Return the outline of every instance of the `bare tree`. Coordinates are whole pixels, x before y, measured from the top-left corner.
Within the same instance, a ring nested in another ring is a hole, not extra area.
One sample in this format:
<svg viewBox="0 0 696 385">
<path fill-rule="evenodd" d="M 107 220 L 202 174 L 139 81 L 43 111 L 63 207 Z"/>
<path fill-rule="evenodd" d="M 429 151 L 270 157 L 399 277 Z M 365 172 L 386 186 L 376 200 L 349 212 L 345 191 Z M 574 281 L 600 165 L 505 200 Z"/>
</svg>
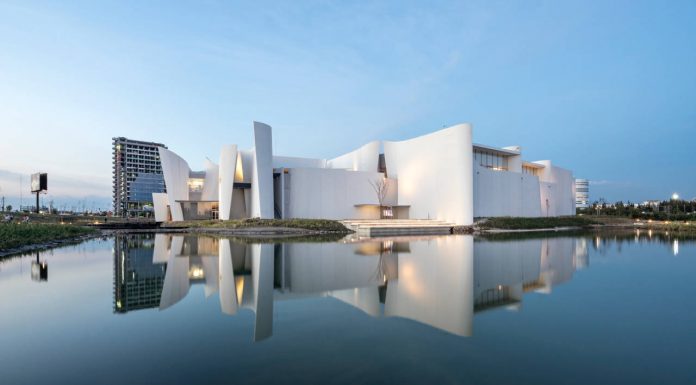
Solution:
<svg viewBox="0 0 696 385">
<path fill-rule="evenodd" d="M 383 210 L 384 204 L 383 204 L 387 194 L 388 190 L 388 184 L 386 178 L 376 180 L 372 181 L 368 181 L 377 195 L 378 203 L 379 203 L 380 219 L 384 219 Z"/>
</svg>

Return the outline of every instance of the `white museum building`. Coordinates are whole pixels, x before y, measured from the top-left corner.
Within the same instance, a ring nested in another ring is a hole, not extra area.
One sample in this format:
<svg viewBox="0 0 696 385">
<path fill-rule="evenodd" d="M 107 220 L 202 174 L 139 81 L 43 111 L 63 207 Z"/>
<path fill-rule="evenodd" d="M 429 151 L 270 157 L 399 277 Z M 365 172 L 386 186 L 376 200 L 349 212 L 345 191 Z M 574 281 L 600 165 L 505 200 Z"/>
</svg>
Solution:
<svg viewBox="0 0 696 385">
<path fill-rule="evenodd" d="M 351 152 L 332 159 L 316 159 L 273 155 L 271 126 L 254 121 L 253 128 L 254 148 L 243 151 L 233 144 L 222 146 L 218 165 L 207 159 L 204 171 L 192 171 L 186 161 L 170 150 L 160 146 L 159 153 L 167 192 L 152 194 L 157 222 L 204 219 L 275 218 L 374 219 L 386 216 L 401 219 L 435 219 L 459 225 L 471 225 L 475 217 L 513 216 L 532 217 L 575 215 L 575 182 L 571 171 L 554 166 L 549 160 L 529 162 L 523 160 L 520 147 L 497 148 L 472 143 L 472 125 L 460 124 L 404 141 L 373 141 Z M 375 187 L 383 192 L 381 202 Z"/>
</svg>

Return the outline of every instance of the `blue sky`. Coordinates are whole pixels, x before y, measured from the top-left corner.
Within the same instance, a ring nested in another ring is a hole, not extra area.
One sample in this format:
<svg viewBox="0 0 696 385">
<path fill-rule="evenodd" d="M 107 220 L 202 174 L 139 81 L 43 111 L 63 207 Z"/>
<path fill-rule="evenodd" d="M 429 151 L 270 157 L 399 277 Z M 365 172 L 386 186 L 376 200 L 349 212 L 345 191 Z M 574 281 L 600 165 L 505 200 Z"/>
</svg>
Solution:
<svg viewBox="0 0 696 385">
<path fill-rule="evenodd" d="M 200 169 L 206 156 L 216 160 L 222 143 L 238 143 L 242 148 L 251 147 L 251 121 L 263 121 L 274 127 L 274 152 L 278 155 L 333 157 L 374 139 L 404 139 L 462 121 L 474 124 L 474 142 L 497 146 L 522 145 L 526 160 L 552 159 L 557 165 L 572 169 L 577 177 L 593 179 L 592 199 L 631 200 L 666 198 L 675 190 L 687 198 L 696 197 L 696 168 L 692 156 L 696 135 L 696 2 L 662 1 L 483 1 L 373 2 L 325 1 L 240 2 L 100 1 L 42 2 L 0 1 L 0 194 L 18 196 L 18 177 L 39 170 L 48 172 L 52 195 L 108 203 L 111 195 L 111 137 L 120 136 L 163 142 Z"/>
</svg>

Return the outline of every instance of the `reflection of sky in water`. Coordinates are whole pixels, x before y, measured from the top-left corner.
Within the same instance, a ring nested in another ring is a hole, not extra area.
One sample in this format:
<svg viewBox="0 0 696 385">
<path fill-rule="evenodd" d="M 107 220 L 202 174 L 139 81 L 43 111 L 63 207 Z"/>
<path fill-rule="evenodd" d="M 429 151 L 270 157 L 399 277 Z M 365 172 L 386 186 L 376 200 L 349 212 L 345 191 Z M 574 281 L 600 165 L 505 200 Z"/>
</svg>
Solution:
<svg viewBox="0 0 696 385">
<path fill-rule="evenodd" d="M 209 381 L 260 382 L 280 378 L 285 382 L 332 378 L 339 384 L 382 378 L 410 383 L 453 381 L 543 383 L 631 380 L 635 383 L 687 379 L 696 340 L 690 330 L 696 317 L 691 298 L 696 292 L 689 283 L 696 269 L 693 247 L 689 242 L 660 238 L 646 232 L 628 237 L 578 238 L 564 237 L 495 242 L 461 235 L 414 241 L 401 239 L 376 242 L 243 245 L 224 239 L 159 234 L 92 242 L 40 254 L 49 269 L 46 283 L 30 280 L 32 255 L 0 262 L 0 360 L 7 383 L 91 383 L 191 383 L 206 377 Z"/>
</svg>

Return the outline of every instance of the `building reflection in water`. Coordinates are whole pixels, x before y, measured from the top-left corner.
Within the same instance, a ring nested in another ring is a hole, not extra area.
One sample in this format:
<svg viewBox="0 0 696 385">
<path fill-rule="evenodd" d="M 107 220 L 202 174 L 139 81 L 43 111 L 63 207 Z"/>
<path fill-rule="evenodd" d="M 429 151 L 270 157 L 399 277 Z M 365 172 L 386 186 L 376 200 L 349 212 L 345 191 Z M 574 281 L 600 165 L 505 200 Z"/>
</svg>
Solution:
<svg viewBox="0 0 696 385">
<path fill-rule="evenodd" d="M 472 335 L 474 313 L 495 308 L 518 308 L 525 292 L 550 293 L 553 286 L 570 280 L 574 272 L 588 265 L 587 242 L 584 238 L 550 238 L 506 242 L 479 240 L 469 236 L 453 236 L 419 239 L 405 238 L 329 243 L 241 244 L 228 239 L 182 235 L 157 234 L 153 236 L 116 236 L 114 252 L 114 311 L 120 313 L 145 308 L 167 309 L 186 297 L 192 284 L 203 284 L 206 297 L 218 292 L 221 312 L 232 315 L 246 308 L 255 313 L 254 340 L 259 341 L 272 335 L 274 301 L 320 296 L 335 298 L 372 316 L 402 317 L 460 336 Z"/>
<path fill-rule="evenodd" d="M 123 313 L 130 311 L 155 307 L 159 306 L 167 266 L 153 263 L 154 234 L 143 234 L 136 236 L 116 235 L 113 248 L 114 260 L 114 312 Z"/>
</svg>

